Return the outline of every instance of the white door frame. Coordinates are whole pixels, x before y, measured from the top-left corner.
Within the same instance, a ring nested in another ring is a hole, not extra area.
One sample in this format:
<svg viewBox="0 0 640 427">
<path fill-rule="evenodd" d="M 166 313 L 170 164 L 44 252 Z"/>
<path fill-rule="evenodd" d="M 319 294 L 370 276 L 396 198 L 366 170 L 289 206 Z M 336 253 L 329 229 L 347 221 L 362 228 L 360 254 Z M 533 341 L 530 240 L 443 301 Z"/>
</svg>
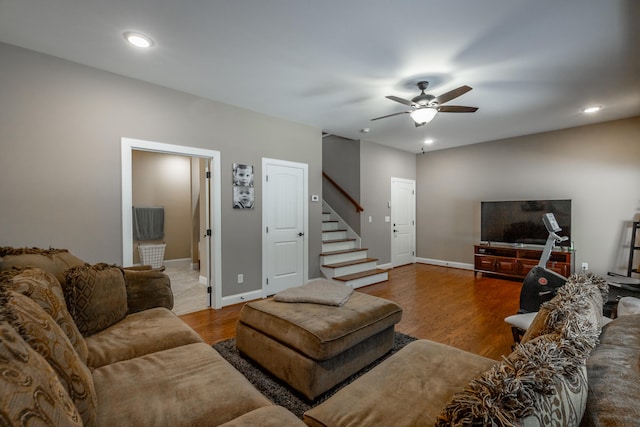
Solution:
<svg viewBox="0 0 640 427">
<path fill-rule="evenodd" d="M 211 192 L 208 196 L 211 228 L 212 234 L 209 246 L 209 256 L 208 260 L 209 270 L 207 286 L 213 288 L 210 297 L 210 305 L 214 308 L 221 308 L 222 294 L 221 286 L 222 282 L 221 261 L 221 238 L 220 234 L 221 226 L 221 160 L 219 151 L 127 138 L 121 138 L 122 192 L 122 239 L 123 245 L 122 266 L 129 266 L 133 265 L 132 214 L 132 150 L 138 150 L 169 154 L 175 154 L 209 159 L 211 163 L 213 184 L 209 186 Z"/>
<path fill-rule="evenodd" d="M 267 178 L 267 165 L 275 165 L 289 167 L 303 168 L 303 225 L 304 229 L 303 258 L 303 279 L 305 284 L 309 280 L 308 273 L 309 232 L 308 227 L 308 164 L 268 158 L 262 158 L 262 297 L 266 299 L 267 293 L 266 283 L 268 270 L 267 265 L 267 253 L 268 249 L 266 228 L 267 220 L 267 202 L 266 198 Z"/>
<path fill-rule="evenodd" d="M 412 206 L 410 207 L 413 224 L 411 236 L 411 243 L 413 254 L 413 263 L 415 263 L 416 237 L 416 188 L 416 181 L 414 180 L 392 177 L 391 178 L 390 184 L 391 186 L 391 200 L 394 200 L 393 192 L 394 190 L 393 181 L 400 182 L 412 185 L 413 191 Z M 394 250 L 394 202 L 391 205 L 391 220 L 390 225 L 391 241 L 390 239 L 391 247 L 391 263 L 392 267 L 396 267 L 396 254 Z"/>
</svg>

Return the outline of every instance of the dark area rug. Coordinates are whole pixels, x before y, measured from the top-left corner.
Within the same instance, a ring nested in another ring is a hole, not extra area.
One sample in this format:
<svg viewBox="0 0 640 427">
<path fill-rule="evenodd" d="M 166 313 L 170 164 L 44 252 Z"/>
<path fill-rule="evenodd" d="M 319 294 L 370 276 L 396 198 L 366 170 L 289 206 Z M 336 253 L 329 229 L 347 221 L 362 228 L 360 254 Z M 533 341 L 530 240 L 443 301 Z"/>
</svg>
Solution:
<svg viewBox="0 0 640 427">
<path fill-rule="evenodd" d="M 226 360 L 246 377 L 255 387 L 275 404 L 286 408 L 301 418 L 304 412 L 326 400 L 337 391 L 368 371 L 412 341 L 417 339 L 395 331 L 393 348 L 389 353 L 319 396 L 314 401 L 310 401 L 284 383 L 267 372 L 250 360 L 240 355 L 235 345 L 235 339 L 229 339 L 212 345 Z"/>
</svg>

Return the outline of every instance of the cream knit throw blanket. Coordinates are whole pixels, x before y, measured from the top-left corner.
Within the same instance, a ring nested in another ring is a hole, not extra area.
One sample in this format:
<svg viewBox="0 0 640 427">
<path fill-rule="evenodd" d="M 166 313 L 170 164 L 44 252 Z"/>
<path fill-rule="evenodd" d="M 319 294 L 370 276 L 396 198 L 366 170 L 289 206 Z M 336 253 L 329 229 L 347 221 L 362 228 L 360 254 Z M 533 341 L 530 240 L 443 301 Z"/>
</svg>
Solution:
<svg viewBox="0 0 640 427">
<path fill-rule="evenodd" d="M 300 303 L 311 303 L 335 306 L 341 306 L 346 303 L 353 292 L 353 288 L 340 283 L 335 282 L 324 279 L 318 279 L 301 286 L 287 289 L 275 295 L 274 300 L 279 302 Z"/>
</svg>

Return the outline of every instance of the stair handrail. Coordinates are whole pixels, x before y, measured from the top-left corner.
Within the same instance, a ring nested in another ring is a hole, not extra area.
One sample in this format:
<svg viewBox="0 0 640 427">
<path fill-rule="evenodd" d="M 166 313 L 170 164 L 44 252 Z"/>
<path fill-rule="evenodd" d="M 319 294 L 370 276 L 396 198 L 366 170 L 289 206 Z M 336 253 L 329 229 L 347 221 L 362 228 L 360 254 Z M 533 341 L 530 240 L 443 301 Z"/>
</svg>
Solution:
<svg viewBox="0 0 640 427">
<path fill-rule="evenodd" d="M 353 204 L 355 208 L 357 213 L 364 211 L 364 208 L 350 195 L 335 181 L 323 171 L 322 174 L 324 178 L 325 178 L 344 196 Z"/>
</svg>

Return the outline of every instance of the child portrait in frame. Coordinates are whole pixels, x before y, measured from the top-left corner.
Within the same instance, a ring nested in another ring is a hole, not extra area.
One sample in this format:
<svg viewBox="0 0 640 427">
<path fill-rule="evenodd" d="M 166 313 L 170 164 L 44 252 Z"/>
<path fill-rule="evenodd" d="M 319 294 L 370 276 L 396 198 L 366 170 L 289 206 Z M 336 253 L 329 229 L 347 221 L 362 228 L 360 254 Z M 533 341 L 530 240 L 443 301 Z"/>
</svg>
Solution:
<svg viewBox="0 0 640 427">
<path fill-rule="evenodd" d="M 253 209 L 254 205 L 254 179 L 253 166 L 251 165 L 233 163 L 233 209 Z"/>
</svg>

